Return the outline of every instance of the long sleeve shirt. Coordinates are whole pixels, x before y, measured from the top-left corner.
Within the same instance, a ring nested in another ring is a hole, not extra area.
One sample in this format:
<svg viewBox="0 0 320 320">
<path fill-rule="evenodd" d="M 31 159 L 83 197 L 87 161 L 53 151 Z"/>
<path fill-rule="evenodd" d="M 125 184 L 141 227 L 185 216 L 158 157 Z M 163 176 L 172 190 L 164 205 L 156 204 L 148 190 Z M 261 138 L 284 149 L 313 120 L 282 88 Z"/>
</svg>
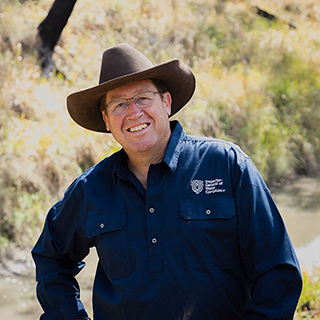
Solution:
<svg viewBox="0 0 320 320">
<path fill-rule="evenodd" d="M 301 290 L 301 276 L 298 262 L 282 219 L 266 185 L 249 157 L 234 144 L 216 139 L 188 136 L 178 122 L 171 122 L 172 134 L 163 161 L 150 165 L 146 191 L 128 168 L 126 153 L 121 150 L 95 165 L 75 180 L 65 193 L 64 198 L 52 207 L 47 216 L 43 231 L 32 253 L 36 264 L 37 294 L 44 311 L 41 320 L 68 320 L 82 318 L 87 315 L 80 298 L 79 286 L 74 276 L 85 266 L 83 261 L 91 247 L 95 247 L 99 258 L 93 289 L 94 320 L 180 320 L 292 319 Z"/>
</svg>

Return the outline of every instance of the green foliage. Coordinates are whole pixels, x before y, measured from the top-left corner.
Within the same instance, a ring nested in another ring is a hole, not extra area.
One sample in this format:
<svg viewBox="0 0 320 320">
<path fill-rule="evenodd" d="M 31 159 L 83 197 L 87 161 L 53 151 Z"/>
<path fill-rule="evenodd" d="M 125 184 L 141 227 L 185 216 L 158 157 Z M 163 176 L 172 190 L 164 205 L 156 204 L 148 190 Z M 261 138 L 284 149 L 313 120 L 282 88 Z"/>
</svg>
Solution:
<svg viewBox="0 0 320 320">
<path fill-rule="evenodd" d="M 294 318 L 296 320 L 304 320 L 302 319 L 310 320 L 312 319 L 319 320 L 320 318 L 320 269 L 314 269 L 312 273 L 306 272 L 305 270 L 302 274 L 303 276 L 303 288 L 300 299 L 298 304 L 298 308 L 296 314 Z"/>
</svg>

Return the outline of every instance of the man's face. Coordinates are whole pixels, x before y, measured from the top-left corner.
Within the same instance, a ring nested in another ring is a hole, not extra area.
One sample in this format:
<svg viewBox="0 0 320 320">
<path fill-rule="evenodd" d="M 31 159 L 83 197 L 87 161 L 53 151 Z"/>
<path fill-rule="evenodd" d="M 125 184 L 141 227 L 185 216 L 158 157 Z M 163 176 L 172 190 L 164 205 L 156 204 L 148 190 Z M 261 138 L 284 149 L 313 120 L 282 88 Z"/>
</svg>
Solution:
<svg viewBox="0 0 320 320">
<path fill-rule="evenodd" d="M 125 113 L 116 115 L 110 113 L 109 110 L 103 111 L 103 118 L 106 124 L 106 128 L 112 133 L 114 137 L 122 146 L 130 158 L 144 154 L 156 158 L 163 158 L 171 133 L 168 116 L 171 114 L 171 95 L 167 92 L 163 94 L 163 100 L 159 94 L 156 94 L 152 104 L 148 107 L 140 108 L 130 99 L 128 109 Z M 108 92 L 106 96 L 106 104 L 118 99 L 124 98 L 129 99 L 138 94 L 149 91 L 157 92 L 157 89 L 151 80 L 142 80 L 120 87 Z"/>
</svg>

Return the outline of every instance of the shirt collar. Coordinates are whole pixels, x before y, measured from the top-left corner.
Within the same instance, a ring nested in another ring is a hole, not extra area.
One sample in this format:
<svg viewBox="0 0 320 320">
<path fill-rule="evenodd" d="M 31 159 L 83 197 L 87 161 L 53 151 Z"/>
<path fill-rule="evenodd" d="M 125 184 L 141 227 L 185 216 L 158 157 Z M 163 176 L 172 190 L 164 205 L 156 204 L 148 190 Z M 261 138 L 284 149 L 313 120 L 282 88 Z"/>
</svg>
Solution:
<svg viewBox="0 0 320 320">
<path fill-rule="evenodd" d="M 120 149 L 115 155 L 114 171 L 114 175 L 115 174 L 119 176 L 121 178 L 125 180 L 127 180 L 129 176 L 129 172 L 130 174 L 127 164 L 127 159 L 128 157 L 124 149 Z"/>
<path fill-rule="evenodd" d="M 163 161 L 169 166 L 173 173 L 176 170 L 180 154 L 182 143 L 183 140 L 186 134 L 183 128 L 179 122 L 177 121 L 171 121 L 170 124 L 172 133 L 167 148 Z"/>
</svg>

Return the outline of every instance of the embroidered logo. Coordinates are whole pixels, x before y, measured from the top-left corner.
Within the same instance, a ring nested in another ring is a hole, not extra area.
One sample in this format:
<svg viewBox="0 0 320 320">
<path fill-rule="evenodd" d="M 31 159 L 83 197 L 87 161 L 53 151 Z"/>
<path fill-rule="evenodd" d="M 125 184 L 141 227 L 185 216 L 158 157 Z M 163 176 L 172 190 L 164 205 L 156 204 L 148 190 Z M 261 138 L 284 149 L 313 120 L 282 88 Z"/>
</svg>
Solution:
<svg viewBox="0 0 320 320">
<path fill-rule="evenodd" d="M 204 184 L 204 181 L 202 180 L 192 180 L 191 183 L 191 188 L 194 193 L 198 194 L 202 192 Z"/>
<path fill-rule="evenodd" d="M 213 180 L 204 180 L 206 181 L 200 180 L 192 180 L 190 184 L 191 186 L 192 191 L 197 194 L 200 194 L 203 190 L 204 188 L 206 194 L 218 193 L 225 193 L 225 189 L 223 187 L 224 184 L 223 179 L 215 179 Z"/>
</svg>

